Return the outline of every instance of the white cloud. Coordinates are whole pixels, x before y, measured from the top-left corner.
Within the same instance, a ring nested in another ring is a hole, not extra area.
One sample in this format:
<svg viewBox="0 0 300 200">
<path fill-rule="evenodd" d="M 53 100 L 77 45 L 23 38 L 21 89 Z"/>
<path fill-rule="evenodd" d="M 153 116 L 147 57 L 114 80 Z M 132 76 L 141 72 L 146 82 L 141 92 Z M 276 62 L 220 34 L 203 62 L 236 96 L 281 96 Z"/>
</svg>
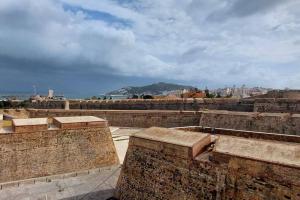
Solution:
<svg viewBox="0 0 300 200">
<path fill-rule="evenodd" d="M 92 73 L 108 73 L 129 76 L 153 77 L 175 79 L 198 83 L 202 80 L 221 86 L 228 84 L 246 84 L 282 87 L 300 87 L 300 68 L 294 66 L 300 64 L 300 31 L 300 3 L 295 0 L 289 0 L 283 3 L 278 1 L 272 4 L 266 0 L 260 5 L 259 1 L 254 1 L 250 4 L 243 4 L 243 0 L 226 1 L 218 0 L 207 1 L 203 0 L 164 0 L 128 1 L 119 3 L 123 1 L 93 0 L 72 0 L 56 1 L 46 0 L 42 1 L 28 0 L 21 1 L 13 0 L 3 0 L 0 5 L 0 54 L 11 58 L 44 61 L 54 60 L 53 70 L 65 69 L 90 71 Z M 63 3 L 85 9 L 106 13 L 119 19 L 127 20 L 132 23 L 128 26 L 118 27 L 107 23 L 107 19 L 87 20 L 86 16 L 90 14 L 83 11 L 74 12 L 63 10 Z M 284 70 L 288 71 L 282 76 Z"/>
</svg>

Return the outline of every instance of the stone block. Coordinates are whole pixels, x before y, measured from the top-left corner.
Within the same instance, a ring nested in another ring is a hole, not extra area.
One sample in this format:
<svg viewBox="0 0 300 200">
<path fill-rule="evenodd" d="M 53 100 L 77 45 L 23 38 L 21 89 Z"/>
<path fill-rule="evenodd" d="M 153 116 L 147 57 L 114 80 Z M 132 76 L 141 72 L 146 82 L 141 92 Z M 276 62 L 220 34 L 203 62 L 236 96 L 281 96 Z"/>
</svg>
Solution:
<svg viewBox="0 0 300 200">
<path fill-rule="evenodd" d="M 47 118 L 32 118 L 30 119 L 13 119 L 12 122 L 12 128 L 15 133 L 20 133 L 36 131 L 47 131 L 48 127 L 48 125 Z"/>
<path fill-rule="evenodd" d="M 167 155 L 173 155 L 181 158 L 188 159 L 192 159 L 196 157 L 200 153 L 211 143 L 210 135 L 202 133 L 190 132 L 171 129 L 153 127 L 135 134 L 130 138 L 132 145 L 138 146 L 154 150 L 163 153 Z"/>
<path fill-rule="evenodd" d="M 65 129 L 69 129 L 87 127 L 107 127 L 108 125 L 107 121 L 103 119 L 97 117 L 91 116 L 78 116 L 74 117 L 54 117 L 53 120 L 53 124 L 59 128 Z"/>
<path fill-rule="evenodd" d="M 300 159 L 299 155 L 300 149 L 300 145 L 296 143 L 291 143 L 277 142 L 265 140 L 261 140 L 245 138 L 236 137 L 228 136 L 220 136 L 216 141 L 215 147 L 213 152 L 216 154 L 223 154 L 233 156 L 260 161 L 287 166 L 295 167 L 300 168 Z"/>
</svg>

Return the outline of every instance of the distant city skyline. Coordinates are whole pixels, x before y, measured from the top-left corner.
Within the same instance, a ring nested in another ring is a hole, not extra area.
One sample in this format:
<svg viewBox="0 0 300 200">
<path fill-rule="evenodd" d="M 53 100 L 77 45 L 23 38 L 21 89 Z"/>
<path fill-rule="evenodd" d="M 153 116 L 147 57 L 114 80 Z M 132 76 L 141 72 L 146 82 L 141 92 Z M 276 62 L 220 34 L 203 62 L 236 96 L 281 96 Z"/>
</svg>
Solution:
<svg viewBox="0 0 300 200">
<path fill-rule="evenodd" d="M 117 0 L 45 0 L 41 1 L 31 0 L 2 0 L 0 6 L 0 92 L 32 92 L 32 85 L 37 85 L 37 92 L 46 91 L 51 88 L 62 93 L 85 96 L 103 93 L 127 86 L 140 86 L 162 81 L 167 82 L 194 86 L 200 88 L 210 87 L 215 89 L 235 85 L 240 86 L 244 84 L 250 87 L 260 86 L 262 87 L 283 89 L 287 87 L 293 89 L 300 88 L 300 0 L 190 0 L 186 1 L 178 0 L 125 1 Z"/>
</svg>

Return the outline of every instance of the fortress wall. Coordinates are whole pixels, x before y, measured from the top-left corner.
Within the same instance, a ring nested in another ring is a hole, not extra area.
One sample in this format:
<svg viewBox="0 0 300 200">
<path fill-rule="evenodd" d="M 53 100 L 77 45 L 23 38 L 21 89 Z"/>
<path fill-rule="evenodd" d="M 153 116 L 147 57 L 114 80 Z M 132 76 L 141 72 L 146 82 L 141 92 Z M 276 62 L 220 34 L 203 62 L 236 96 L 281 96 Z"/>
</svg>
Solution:
<svg viewBox="0 0 300 200">
<path fill-rule="evenodd" d="M 253 101 L 249 100 L 241 101 L 238 99 L 217 98 L 219 99 L 185 99 L 163 100 L 156 99 L 148 100 L 137 99 L 123 100 L 81 100 L 83 101 L 75 100 L 70 100 L 69 105 L 70 109 L 74 109 L 105 110 L 186 110 L 197 111 L 203 109 L 225 110 L 240 111 L 253 111 Z M 46 100 L 44 101 L 31 103 L 29 107 L 37 109 L 63 109 L 65 106 L 65 101 L 60 101 Z"/>
<path fill-rule="evenodd" d="M 300 195 L 300 188 L 299 184 L 300 176 L 299 159 L 284 160 L 284 153 L 278 160 L 279 164 L 275 162 L 267 162 L 254 158 L 249 158 L 243 155 L 240 149 L 250 149 L 249 157 L 258 155 L 258 152 L 273 147 L 274 151 L 280 155 L 287 146 L 282 147 L 279 145 L 288 145 L 283 143 L 263 141 L 258 145 L 252 145 L 253 140 L 245 141 L 236 147 L 230 143 L 228 147 L 226 140 L 222 140 L 218 143 L 212 139 L 212 143 L 216 144 L 214 148 L 208 147 L 196 157 L 186 157 L 179 154 L 168 154 L 168 152 L 161 151 L 160 146 L 172 145 L 175 150 L 182 148 L 173 143 L 173 137 L 171 132 L 168 141 L 155 138 L 151 140 L 137 134 L 130 138 L 129 146 L 119 179 L 115 196 L 121 200 L 126 199 L 141 199 L 145 200 L 160 199 L 206 199 L 210 200 L 219 199 L 243 199 L 247 200 L 258 199 L 299 199 Z M 273 156 L 265 152 L 260 159 L 267 159 Z M 298 162 L 297 167 L 291 167 L 289 162 L 294 160 Z M 223 154 L 222 147 L 226 151 L 233 154 Z M 231 142 L 235 143 L 235 138 L 233 137 Z M 152 129 L 153 134 L 158 130 Z M 235 153 L 240 156 L 234 156 Z"/>
<path fill-rule="evenodd" d="M 1 145 L 0 152 L 0 182 L 5 182 L 31 178 L 66 173 L 114 165 L 119 163 L 118 159 L 109 128 L 107 127 L 85 127 L 70 129 L 63 129 L 55 128 L 51 130 L 37 131 L 2 133 L 0 135 L 0 141 Z"/>
<path fill-rule="evenodd" d="M 239 130 L 257 131 L 275 133 L 296 135 L 300 135 L 300 114 L 293 114 L 293 115 L 286 113 L 261 113 L 253 112 L 255 113 L 240 112 L 218 111 L 208 111 L 206 112 L 202 112 L 199 125 L 204 126 L 218 128 L 234 129 Z"/>
<path fill-rule="evenodd" d="M 270 99 L 256 99 L 254 103 L 254 112 L 272 112 L 279 113 L 283 112 L 290 113 L 300 113 L 300 99 L 290 99 L 286 98 L 276 99 L 268 98 Z"/>
<path fill-rule="evenodd" d="M 198 112 L 190 111 L 158 111 L 150 110 L 146 111 L 138 110 L 81 110 L 43 110 L 29 109 L 28 111 L 30 116 L 35 118 L 42 117 L 69 116 L 74 116 L 89 115 L 107 119 L 111 126 L 132 127 L 141 127 L 145 128 L 154 126 L 161 127 L 172 127 L 195 126 L 202 126 L 216 128 L 220 128 L 242 130 L 266 132 L 296 135 L 300 135 L 300 114 L 276 113 L 264 113 L 220 111 L 202 111 Z"/>
<path fill-rule="evenodd" d="M 142 111 L 136 110 L 137 111 L 112 110 L 58 110 L 42 110 L 29 109 L 30 117 L 35 118 L 44 117 L 67 116 L 78 116 L 85 115 L 96 116 L 108 120 L 109 126 L 134 127 L 141 127 L 145 128 L 153 126 L 166 127 L 189 126 L 194 126 L 199 125 L 199 121 L 201 113 L 192 111 L 151 111 Z"/>
<path fill-rule="evenodd" d="M 253 112 L 261 112 L 284 113 L 300 113 L 300 99 L 280 98 L 268 98 L 246 99 L 229 99 L 218 98 L 214 99 L 185 99 L 163 100 L 159 100 L 155 99 L 151 100 L 134 99 L 126 100 L 85 100 L 81 101 L 77 100 L 70 100 L 69 105 L 70 109 L 97 110 L 179 110 L 196 111 L 209 109 L 210 110 L 226 110 L 230 111 Z M 44 100 L 46 101 L 31 103 L 29 107 L 37 109 L 65 109 L 65 101 Z"/>
</svg>

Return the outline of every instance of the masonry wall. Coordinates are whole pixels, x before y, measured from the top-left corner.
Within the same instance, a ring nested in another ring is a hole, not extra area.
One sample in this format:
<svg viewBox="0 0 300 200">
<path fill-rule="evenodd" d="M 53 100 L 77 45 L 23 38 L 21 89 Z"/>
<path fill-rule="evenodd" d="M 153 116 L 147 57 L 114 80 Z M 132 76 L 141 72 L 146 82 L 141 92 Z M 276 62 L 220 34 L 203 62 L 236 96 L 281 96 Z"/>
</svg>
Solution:
<svg viewBox="0 0 300 200">
<path fill-rule="evenodd" d="M 207 112 L 202 112 L 199 125 L 204 126 L 218 128 L 223 128 L 240 130 L 257 131 L 275 133 L 296 135 L 300 135 L 300 114 L 277 113 L 261 113 L 253 112 L 255 113 L 239 112 L 215 111 L 209 111 Z"/>
<path fill-rule="evenodd" d="M 291 99 L 285 98 L 277 99 L 272 98 L 268 99 L 256 99 L 254 104 L 253 111 L 256 112 L 268 112 L 281 113 L 285 112 L 292 113 L 300 113 L 300 99 Z"/>
<path fill-rule="evenodd" d="M 221 199 L 228 200 L 240 199 L 249 200 L 265 200 L 269 199 L 280 200 L 297 200 L 300 196 L 300 189 L 299 185 L 300 175 L 300 170 L 296 168 L 291 168 L 283 165 L 279 165 L 242 158 L 234 157 L 217 157 L 208 150 L 200 155 L 195 159 L 185 159 L 161 153 L 162 152 L 140 146 L 130 141 L 129 146 L 119 179 L 115 196 L 120 199 L 153 200 L 171 199 L 178 200 L 187 199 L 192 200 L 196 199 L 211 200 Z"/>
<path fill-rule="evenodd" d="M 104 110 L 188 110 L 197 111 L 203 109 L 229 110 L 238 111 L 253 111 L 253 100 L 245 100 L 242 102 L 238 99 L 225 99 L 219 98 L 217 99 L 191 99 L 157 100 L 144 100 L 140 99 L 136 100 L 94 100 L 86 101 L 70 100 L 69 105 L 70 109 L 75 109 Z M 65 106 L 65 101 L 54 101 L 47 101 L 37 102 L 31 103 L 30 107 L 38 109 L 63 109 Z"/>
<path fill-rule="evenodd" d="M 300 98 L 267 98 L 245 99 L 226 99 L 218 98 L 216 99 L 196 99 L 174 100 L 96 100 L 84 101 L 70 100 L 69 105 L 70 109 L 107 110 L 185 110 L 196 111 L 209 109 L 210 110 L 226 110 L 231 111 L 254 112 L 261 112 L 284 113 L 300 113 Z M 29 107 L 37 109 L 65 109 L 65 101 L 52 101 L 47 101 L 37 102 L 31 103 Z"/>
<path fill-rule="evenodd" d="M 237 112 L 223 111 L 203 111 L 199 112 L 189 111 L 143 111 L 135 110 L 137 111 L 107 110 L 106 111 L 100 110 L 71 110 L 67 111 L 63 110 L 45 110 L 43 109 L 39 110 L 32 109 L 28 110 L 30 117 L 44 117 L 67 116 L 84 116 L 89 115 L 107 119 L 111 126 L 132 127 L 143 127 L 145 128 L 154 126 L 161 127 L 171 127 L 194 126 L 203 126 L 217 128 L 222 128 L 242 130 L 255 131 L 270 132 L 283 134 L 300 135 L 300 114 L 278 113 Z"/>
<path fill-rule="evenodd" d="M 19 133 L 0 134 L 0 182 L 4 182 L 43 176 L 66 173 L 118 164 L 118 159 L 112 139 L 109 128 L 82 128 L 63 130 L 52 130 L 35 132 Z"/>
<path fill-rule="evenodd" d="M 190 126 L 195 126 L 199 125 L 199 121 L 201 113 L 192 111 L 149 111 L 138 111 L 106 110 L 71 110 L 67 111 L 63 110 L 37 110 L 32 109 L 28 110 L 30 117 L 35 118 L 44 117 L 67 116 L 88 116 L 86 115 L 94 116 L 106 119 L 111 126 L 132 127 L 143 127 L 145 128 L 154 126 L 165 127 Z"/>
</svg>

